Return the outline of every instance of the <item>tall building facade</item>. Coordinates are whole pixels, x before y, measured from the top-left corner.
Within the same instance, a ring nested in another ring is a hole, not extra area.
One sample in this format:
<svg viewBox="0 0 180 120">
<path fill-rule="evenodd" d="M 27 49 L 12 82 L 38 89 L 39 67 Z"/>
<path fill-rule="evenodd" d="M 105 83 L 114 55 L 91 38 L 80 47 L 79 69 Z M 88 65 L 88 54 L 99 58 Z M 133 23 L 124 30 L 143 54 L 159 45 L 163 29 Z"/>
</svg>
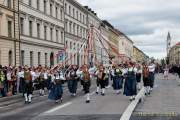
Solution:
<svg viewBox="0 0 180 120">
<path fill-rule="evenodd" d="M 87 17 L 88 11 L 80 4 L 77 1 L 73 0 L 65 0 L 64 2 L 65 20 L 65 40 L 66 54 L 66 58 L 70 60 L 66 63 L 69 64 L 79 64 L 77 65 L 87 64 L 88 55 L 87 52 L 88 33 L 88 28 Z M 84 48 L 80 50 L 82 51 L 80 52 L 79 53 L 80 48 Z"/>
<path fill-rule="evenodd" d="M 135 62 L 142 63 L 147 61 L 147 55 L 141 50 L 135 46 L 133 46 L 133 59 Z"/>
<path fill-rule="evenodd" d="M 180 42 L 178 42 L 178 43 L 171 47 L 170 51 L 169 52 L 169 63 L 171 64 L 175 64 L 173 65 L 177 64 L 175 65 L 180 65 Z"/>
<path fill-rule="evenodd" d="M 17 0 L 0 0 L 0 64 L 3 65 L 19 65 L 19 56 L 20 58 L 19 52 L 20 48 L 19 35 L 19 1 Z"/>
<path fill-rule="evenodd" d="M 64 2 L 63 0 L 21 0 L 20 3 L 20 28 L 21 48 L 20 53 L 21 53 L 20 57 L 21 65 L 35 66 L 40 65 L 47 66 L 51 66 L 55 65 L 60 62 L 58 53 L 64 49 Z"/>
<path fill-rule="evenodd" d="M 122 61 L 132 60 L 133 58 L 133 44 L 134 44 L 132 40 L 125 35 L 125 34 L 121 32 L 119 37 L 120 37 L 119 45 L 119 49 L 120 57 L 124 60 Z"/>
<path fill-rule="evenodd" d="M 133 56 L 133 42 L 123 33 L 119 31 L 115 28 L 107 21 L 103 21 L 99 19 L 95 12 L 86 6 L 83 6 L 75 0 L 0 0 L 0 64 L 5 65 L 21 65 L 36 66 L 40 65 L 45 66 L 53 66 L 61 62 L 60 53 L 65 53 L 66 64 L 75 64 L 79 65 L 86 64 L 93 64 L 96 62 L 105 64 L 109 64 L 113 59 L 115 63 L 116 62 L 122 61 L 122 55 L 124 60 L 130 60 Z"/>
<path fill-rule="evenodd" d="M 86 10 L 88 11 L 88 15 L 87 19 L 88 25 L 89 34 L 90 34 L 88 41 L 89 45 L 89 63 L 94 64 L 94 62 L 99 63 L 107 64 L 108 62 L 109 57 L 108 54 L 105 49 L 107 48 L 107 44 L 104 41 L 102 37 L 104 37 L 102 25 L 103 24 L 101 20 L 101 19 L 98 18 L 96 13 L 92 10 L 90 10 L 92 9 L 87 7 L 89 6 L 85 6 Z"/>
</svg>

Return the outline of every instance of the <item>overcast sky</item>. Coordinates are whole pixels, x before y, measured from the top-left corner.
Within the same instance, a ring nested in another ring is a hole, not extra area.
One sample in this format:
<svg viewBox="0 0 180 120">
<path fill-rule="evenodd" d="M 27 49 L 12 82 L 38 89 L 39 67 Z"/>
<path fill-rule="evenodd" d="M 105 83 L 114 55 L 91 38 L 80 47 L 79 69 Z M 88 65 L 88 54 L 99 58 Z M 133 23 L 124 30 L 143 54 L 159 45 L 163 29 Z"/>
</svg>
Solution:
<svg viewBox="0 0 180 120">
<path fill-rule="evenodd" d="M 179 41 L 180 41 L 180 0 L 76 0 L 78 1 L 83 5 L 87 5 L 90 7 L 98 14 L 99 18 L 108 20 L 111 24 L 127 35 L 134 41 L 135 45 L 151 57 L 160 58 L 161 58 L 165 57 L 166 53 L 166 40 L 168 31 L 170 31 L 172 39 L 172 44 L 174 44 Z"/>
</svg>

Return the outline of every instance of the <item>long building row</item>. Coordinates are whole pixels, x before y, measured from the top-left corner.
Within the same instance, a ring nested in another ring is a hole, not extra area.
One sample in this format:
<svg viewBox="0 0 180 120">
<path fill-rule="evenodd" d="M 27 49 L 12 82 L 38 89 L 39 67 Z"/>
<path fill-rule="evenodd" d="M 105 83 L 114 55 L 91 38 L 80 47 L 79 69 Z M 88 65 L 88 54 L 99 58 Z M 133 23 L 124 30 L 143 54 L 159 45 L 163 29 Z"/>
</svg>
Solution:
<svg viewBox="0 0 180 120">
<path fill-rule="evenodd" d="M 61 62 L 59 55 L 60 51 L 65 51 L 65 59 L 69 59 L 66 64 L 77 64 L 79 65 L 92 63 L 96 60 L 102 63 L 107 64 L 110 62 L 122 62 L 126 60 L 133 59 L 133 41 L 128 38 L 125 34 L 116 29 L 107 21 L 99 19 L 94 11 L 93 11 L 87 6 L 83 6 L 75 0 L 0 0 L 0 65 L 15 65 L 17 66 L 22 65 L 35 66 L 39 65 L 48 66 L 53 66 Z M 80 52 L 78 52 L 80 48 L 84 49 Z M 91 43 L 91 49 L 89 47 Z"/>
</svg>

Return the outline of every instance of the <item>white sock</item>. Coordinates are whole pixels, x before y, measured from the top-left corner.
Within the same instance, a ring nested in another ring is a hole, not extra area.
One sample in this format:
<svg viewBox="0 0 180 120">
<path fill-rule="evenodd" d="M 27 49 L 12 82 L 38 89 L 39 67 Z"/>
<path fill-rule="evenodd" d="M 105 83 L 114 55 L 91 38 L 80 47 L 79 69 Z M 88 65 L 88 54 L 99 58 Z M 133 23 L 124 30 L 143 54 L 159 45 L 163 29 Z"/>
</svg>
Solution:
<svg viewBox="0 0 180 120">
<path fill-rule="evenodd" d="M 88 92 L 87 94 L 86 97 L 87 95 L 87 100 L 90 100 L 90 94 Z"/>
<path fill-rule="evenodd" d="M 41 93 L 42 93 L 42 95 L 44 95 L 44 94 L 45 93 L 43 89 Z"/>
<path fill-rule="evenodd" d="M 103 95 L 105 93 L 105 89 L 103 87 L 102 91 Z"/>
<path fill-rule="evenodd" d="M 29 94 L 28 98 L 29 100 L 30 103 L 32 99 L 32 94 Z"/>
<path fill-rule="evenodd" d="M 96 92 L 99 92 L 99 88 L 98 86 Z"/>
<path fill-rule="evenodd" d="M 130 100 L 131 99 L 134 97 L 130 96 Z"/>
<path fill-rule="evenodd" d="M 29 101 L 28 100 L 27 94 L 24 94 L 25 100 L 25 101 Z"/>
<path fill-rule="evenodd" d="M 42 89 L 41 90 L 40 88 L 39 93 L 42 94 Z"/>
</svg>

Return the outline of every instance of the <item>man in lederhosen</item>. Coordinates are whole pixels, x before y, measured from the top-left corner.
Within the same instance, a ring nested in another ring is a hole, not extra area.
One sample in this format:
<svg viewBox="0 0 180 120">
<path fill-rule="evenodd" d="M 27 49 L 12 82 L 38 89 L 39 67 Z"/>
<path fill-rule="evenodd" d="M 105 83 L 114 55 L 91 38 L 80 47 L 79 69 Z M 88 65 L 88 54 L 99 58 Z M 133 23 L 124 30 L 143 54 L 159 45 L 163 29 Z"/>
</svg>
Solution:
<svg viewBox="0 0 180 120">
<path fill-rule="evenodd" d="M 97 77 L 97 81 L 99 82 L 101 89 L 101 95 L 104 96 L 105 94 L 105 87 L 106 83 L 105 78 L 106 74 L 105 73 L 104 68 L 101 64 L 101 66 L 99 66 L 99 68 L 96 73 Z"/>
<path fill-rule="evenodd" d="M 26 65 L 24 73 L 24 82 L 25 82 L 24 86 L 24 90 L 25 104 L 27 103 L 31 103 L 32 93 L 33 90 L 32 85 L 32 76 L 30 71 L 27 67 Z"/>
</svg>

